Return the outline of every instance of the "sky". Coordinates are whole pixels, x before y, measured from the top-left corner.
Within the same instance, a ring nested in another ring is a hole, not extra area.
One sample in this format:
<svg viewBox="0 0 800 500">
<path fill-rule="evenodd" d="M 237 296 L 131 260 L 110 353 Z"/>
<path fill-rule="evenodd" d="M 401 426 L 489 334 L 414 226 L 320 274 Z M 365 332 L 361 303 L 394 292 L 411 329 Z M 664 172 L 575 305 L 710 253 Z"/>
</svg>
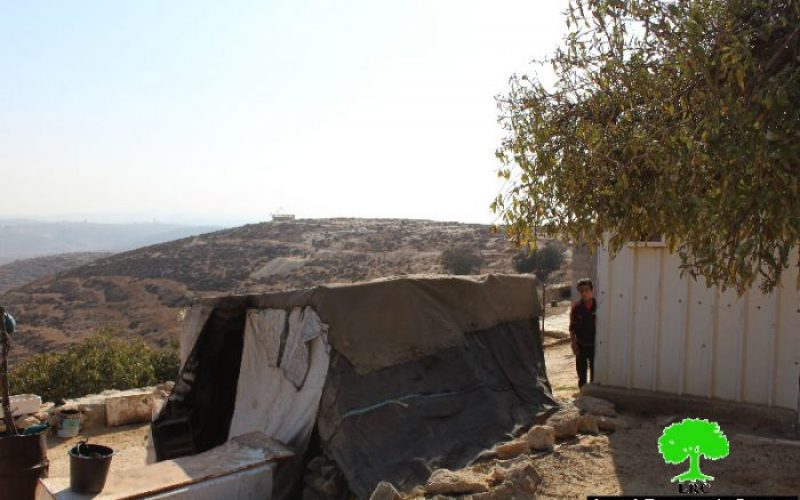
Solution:
<svg viewBox="0 0 800 500">
<path fill-rule="evenodd" d="M 496 220 L 488 206 L 501 188 L 494 153 L 502 136 L 494 97 L 507 89 L 510 74 L 538 71 L 529 61 L 549 55 L 563 37 L 565 1 L 511 0 L 284 1 L 148 0 L 125 1 L 0 1 L 0 216 L 91 220 L 96 222 L 135 221 L 230 224 L 268 220 L 276 210 L 304 217 L 397 217 L 487 223 Z"/>
</svg>

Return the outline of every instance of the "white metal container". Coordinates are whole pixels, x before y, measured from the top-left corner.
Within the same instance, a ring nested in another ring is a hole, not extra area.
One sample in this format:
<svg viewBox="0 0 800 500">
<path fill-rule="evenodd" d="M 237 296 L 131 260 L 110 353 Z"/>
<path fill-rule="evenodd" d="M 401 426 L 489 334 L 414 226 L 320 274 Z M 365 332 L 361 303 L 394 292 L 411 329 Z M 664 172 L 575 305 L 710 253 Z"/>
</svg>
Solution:
<svg viewBox="0 0 800 500">
<path fill-rule="evenodd" d="M 764 294 L 756 286 L 739 297 L 734 290 L 721 291 L 718 287 L 707 287 L 702 277 L 696 281 L 687 276 L 680 277 L 680 258 L 661 245 L 649 243 L 641 246 L 627 245 L 613 260 L 606 248 L 598 251 L 598 282 L 596 288 L 598 338 L 595 381 L 606 386 L 642 389 L 679 395 L 683 394 L 787 408 L 797 410 L 800 393 L 800 292 L 797 288 L 798 268 L 794 263 L 784 270 L 782 285 L 770 294 Z M 797 263 L 797 252 L 789 260 Z"/>
</svg>

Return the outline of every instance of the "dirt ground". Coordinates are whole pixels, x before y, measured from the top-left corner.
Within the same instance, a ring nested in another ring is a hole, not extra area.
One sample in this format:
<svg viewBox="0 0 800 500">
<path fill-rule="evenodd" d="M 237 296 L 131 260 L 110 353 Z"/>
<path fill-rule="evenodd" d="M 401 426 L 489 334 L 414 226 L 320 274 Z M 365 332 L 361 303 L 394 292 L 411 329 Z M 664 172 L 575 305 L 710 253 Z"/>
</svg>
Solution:
<svg viewBox="0 0 800 500">
<path fill-rule="evenodd" d="M 596 436 L 580 436 L 573 440 L 557 444 L 554 452 L 542 455 L 535 460 L 535 465 L 543 480 L 537 493 L 537 499 L 584 499 L 589 495 L 657 495 L 678 494 L 677 485 L 670 482 L 671 478 L 687 469 L 687 464 L 669 465 L 664 463 L 657 449 L 657 441 L 666 424 L 656 408 L 651 408 L 646 414 L 620 413 L 621 418 L 631 427 Z M 702 471 L 716 478 L 708 493 L 715 495 L 771 494 L 776 495 L 797 495 L 800 491 L 800 446 L 772 445 L 759 445 L 741 442 L 737 435 L 761 434 L 760 430 L 744 426 L 725 425 L 723 430 L 730 441 L 730 454 L 726 459 L 716 461 L 706 460 L 701 462 Z M 548 374 L 555 397 L 563 401 L 573 400 L 577 392 L 577 376 L 574 369 L 574 360 L 568 343 L 548 347 L 545 352 Z M 697 415 L 678 415 L 678 420 Z"/>
<path fill-rule="evenodd" d="M 101 428 L 91 429 L 85 432 L 79 437 L 65 439 L 54 436 L 48 436 L 48 458 L 50 462 L 49 475 L 53 477 L 69 477 L 69 461 L 68 450 L 81 440 L 88 438 L 89 442 L 108 446 L 116 451 L 111 463 L 111 474 L 127 469 L 138 467 L 145 464 L 146 450 L 145 443 L 149 429 L 149 424 L 138 424 L 113 428 Z"/>
<path fill-rule="evenodd" d="M 686 464 L 666 465 L 657 450 L 657 440 L 666 424 L 656 408 L 647 408 L 645 413 L 623 413 L 618 415 L 628 428 L 596 436 L 584 435 L 557 444 L 554 452 L 536 455 L 533 462 L 542 478 L 536 497 L 540 499 L 584 499 L 589 495 L 642 495 L 677 494 L 677 487 L 669 479 L 687 469 Z M 760 430 L 741 425 L 724 425 L 723 430 L 731 442 L 729 457 L 717 461 L 705 460 L 701 462 L 702 471 L 716 477 L 708 493 L 716 495 L 771 494 L 796 495 L 800 490 L 800 446 L 762 445 L 741 442 L 737 436 L 760 434 Z M 112 464 L 112 472 L 143 465 L 146 455 L 145 442 L 149 425 L 137 425 L 110 429 L 99 429 L 89 433 L 91 442 L 109 445 L 117 451 Z M 555 397 L 564 402 L 572 401 L 578 394 L 574 360 L 568 343 L 549 344 L 545 351 L 548 375 Z M 68 476 L 69 464 L 67 450 L 77 442 L 77 438 L 66 440 L 53 437 L 48 440 L 51 476 Z M 566 306 L 561 305 L 546 323 L 547 330 L 566 328 Z M 677 419 L 697 415 L 677 415 Z"/>
</svg>

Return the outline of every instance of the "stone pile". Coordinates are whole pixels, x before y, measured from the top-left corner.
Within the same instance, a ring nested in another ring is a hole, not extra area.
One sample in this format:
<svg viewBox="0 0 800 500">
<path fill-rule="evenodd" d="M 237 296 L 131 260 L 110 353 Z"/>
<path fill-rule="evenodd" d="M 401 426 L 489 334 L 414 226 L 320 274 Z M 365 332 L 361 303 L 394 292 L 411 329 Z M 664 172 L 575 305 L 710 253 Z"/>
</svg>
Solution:
<svg viewBox="0 0 800 500">
<path fill-rule="evenodd" d="M 20 433 L 29 427 L 49 422 L 51 428 L 55 433 L 60 423 L 60 413 L 66 411 L 77 411 L 80 415 L 80 428 L 83 430 L 105 426 L 112 427 L 137 423 L 149 422 L 157 415 L 174 386 L 172 381 L 157 386 L 120 391 L 116 390 L 109 390 L 99 394 L 58 402 L 58 404 L 51 402 L 41 404 L 36 412 L 20 415 L 15 418 L 15 425 Z M 0 432 L 6 432 L 5 423 L 0 421 Z"/>
<path fill-rule="evenodd" d="M 602 431 L 613 432 L 616 428 L 628 428 L 627 421 L 618 416 L 613 403 L 597 398 L 580 395 L 573 404 L 565 403 L 541 425 L 535 425 L 511 440 L 499 444 L 487 455 L 490 459 L 459 470 L 437 469 L 432 471 L 427 483 L 406 494 L 399 493 L 391 484 L 385 482 L 378 485 L 370 500 L 441 499 L 457 496 L 462 499 L 481 500 L 505 500 L 533 498 L 542 479 L 535 467 L 535 460 L 540 454 L 554 451 L 557 446 L 569 446 L 579 434 L 594 436 L 587 439 L 607 439 L 599 435 Z"/>
</svg>

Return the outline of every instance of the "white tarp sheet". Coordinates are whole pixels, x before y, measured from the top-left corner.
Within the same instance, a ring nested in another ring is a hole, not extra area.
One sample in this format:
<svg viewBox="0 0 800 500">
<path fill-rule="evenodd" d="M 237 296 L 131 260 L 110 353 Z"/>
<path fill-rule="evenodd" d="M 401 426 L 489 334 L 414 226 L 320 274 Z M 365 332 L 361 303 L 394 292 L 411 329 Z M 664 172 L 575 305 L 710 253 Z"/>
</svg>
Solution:
<svg viewBox="0 0 800 500">
<path fill-rule="evenodd" d="M 280 314 L 269 312 L 283 310 L 249 310 L 244 337 L 244 343 L 240 373 L 237 388 L 237 398 L 229 434 L 231 438 L 251 432 L 261 432 L 290 445 L 299 457 L 303 455 L 315 423 L 320 399 L 327 375 L 329 360 L 329 348 L 326 337 L 327 325 L 322 323 L 314 310 L 310 307 L 293 309 L 289 316 L 288 328 L 280 366 L 271 366 L 268 360 L 276 348 L 275 339 L 281 339 L 286 324 L 276 320 Z M 271 319 L 250 321 L 255 316 Z"/>
</svg>

